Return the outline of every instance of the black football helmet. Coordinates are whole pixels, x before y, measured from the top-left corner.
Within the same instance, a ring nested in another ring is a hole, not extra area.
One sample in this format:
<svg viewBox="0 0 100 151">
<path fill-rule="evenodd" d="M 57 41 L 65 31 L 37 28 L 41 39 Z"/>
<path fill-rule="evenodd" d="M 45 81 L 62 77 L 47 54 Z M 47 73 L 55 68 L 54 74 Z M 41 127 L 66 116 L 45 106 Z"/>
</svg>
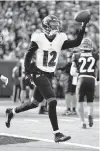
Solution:
<svg viewBox="0 0 100 151">
<path fill-rule="evenodd" d="M 50 36 L 55 35 L 59 32 L 60 28 L 60 23 L 57 17 L 53 15 L 49 15 L 47 16 L 43 19 L 42 24 L 43 31 L 46 35 Z"/>
<path fill-rule="evenodd" d="M 78 47 L 82 50 L 86 50 L 84 51 L 88 50 L 92 51 L 93 50 L 93 46 L 92 42 L 90 38 L 84 38 L 81 43 L 80 47 Z"/>
</svg>

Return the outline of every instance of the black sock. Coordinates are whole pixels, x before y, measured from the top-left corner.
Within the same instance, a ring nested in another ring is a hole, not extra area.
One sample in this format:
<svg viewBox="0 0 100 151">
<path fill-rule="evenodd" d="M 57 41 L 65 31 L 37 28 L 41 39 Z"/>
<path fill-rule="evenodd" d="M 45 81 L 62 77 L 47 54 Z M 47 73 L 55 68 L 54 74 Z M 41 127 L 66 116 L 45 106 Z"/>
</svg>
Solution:
<svg viewBox="0 0 100 151">
<path fill-rule="evenodd" d="M 74 106 L 73 109 L 74 113 L 76 110 L 76 108 Z"/>
<path fill-rule="evenodd" d="M 58 122 L 57 117 L 56 108 L 57 102 L 55 101 L 53 101 L 49 103 L 49 107 L 48 111 L 49 117 L 53 130 L 54 131 L 59 130 L 58 126 Z"/>
<path fill-rule="evenodd" d="M 30 109 L 36 108 L 37 107 L 34 103 L 29 101 L 30 102 L 26 102 L 19 106 L 15 108 L 15 112 L 18 113 L 26 111 Z"/>
<path fill-rule="evenodd" d="M 70 107 L 69 109 L 68 107 L 68 111 L 71 111 Z"/>
</svg>

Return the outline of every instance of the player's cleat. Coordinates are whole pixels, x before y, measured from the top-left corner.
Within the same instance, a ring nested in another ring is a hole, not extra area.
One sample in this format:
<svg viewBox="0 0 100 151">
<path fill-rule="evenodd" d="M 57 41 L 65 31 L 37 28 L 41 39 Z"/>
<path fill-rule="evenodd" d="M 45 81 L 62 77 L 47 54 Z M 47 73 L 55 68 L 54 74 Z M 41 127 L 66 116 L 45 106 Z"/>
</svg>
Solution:
<svg viewBox="0 0 100 151">
<path fill-rule="evenodd" d="M 82 126 L 83 129 L 86 129 L 87 128 L 85 123 L 83 123 Z"/>
<path fill-rule="evenodd" d="M 92 127 L 93 125 L 93 118 L 90 114 L 88 117 L 89 127 Z"/>
<path fill-rule="evenodd" d="M 73 115 L 77 115 L 76 111 L 72 111 L 71 114 Z"/>
<path fill-rule="evenodd" d="M 11 108 L 10 108 L 6 109 L 6 111 L 7 121 L 5 123 L 7 128 L 11 127 L 10 126 L 11 119 L 12 119 L 14 115 Z"/>
<path fill-rule="evenodd" d="M 66 110 L 62 115 L 68 116 L 72 114 L 73 113 L 69 110 Z"/>
<path fill-rule="evenodd" d="M 59 132 L 60 133 L 56 133 L 55 136 L 54 141 L 57 142 L 63 142 L 68 140 L 71 139 L 71 136 L 66 136 L 63 134 Z"/>
</svg>

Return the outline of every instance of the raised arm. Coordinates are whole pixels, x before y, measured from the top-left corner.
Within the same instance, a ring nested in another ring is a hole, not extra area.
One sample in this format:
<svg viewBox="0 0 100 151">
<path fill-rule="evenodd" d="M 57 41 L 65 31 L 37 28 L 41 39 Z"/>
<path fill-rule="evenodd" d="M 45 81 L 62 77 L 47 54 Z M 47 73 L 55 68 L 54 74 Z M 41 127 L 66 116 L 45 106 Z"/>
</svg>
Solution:
<svg viewBox="0 0 100 151">
<path fill-rule="evenodd" d="M 62 45 L 62 50 L 70 48 L 76 47 L 80 45 L 84 35 L 85 31 L 86 24 L 89 23 L 87 22 L 89 21 L 85 22 L 82 24 L 82 28 L 80 30 L 78 35 L 76 39 L 72 40 L 65 40 L 63 46 Z"/>
<path fill-rule="evenodd" d="M 75 60 L 76 60 L 75 54 L 73 54 L 72 59 L 72 64 L 70 69 L 70 73 L 72 76 L 76 76 L 77 78 L 78 75 L 77 68 Z"/>
</svg>

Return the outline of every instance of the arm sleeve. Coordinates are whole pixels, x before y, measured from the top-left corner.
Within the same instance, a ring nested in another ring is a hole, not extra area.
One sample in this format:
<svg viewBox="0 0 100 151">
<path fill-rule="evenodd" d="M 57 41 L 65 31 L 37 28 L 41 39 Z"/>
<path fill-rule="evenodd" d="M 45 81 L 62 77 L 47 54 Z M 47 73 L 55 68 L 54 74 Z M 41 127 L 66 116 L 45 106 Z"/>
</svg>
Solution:
<svg viewBox="0 0 100 151">
<path fill-rule="evenodd" d="M 75 62 L 76 58 L 76 56 L 77 55 L 73 54 L 72 59 L 72 63 L 70 71 L 70 74 L 73 76 L 78 76 L 77 67 Z"/>
<path fill-rule="evenodd" d="M 25 73 L 30 73 L 29 69 L 30 67 L 31 60 L 33 55 L 38 48 L 38 46 L 36 42 L 32 41 L 31 42 L 30 46 L 26 54 L 25 55 L 24 65 L 25 67 Z"/>
<path fill-rule="evenodd" d="M 85 31 L 86 24 L 83 24 L 82 29 L 80 29 L 79 33 L 76 39 L 72 40 L 65 40 L 63 46 L 62 45 L 62 50 L 70 48 L 76 47 L 80 45 L 84 35 Z"/>
<path fill-rule="evenodd" d="M 77 78 L 78 74 L 77 69 L 74 61 L 71 66 L 70 73 L 72 76 L 76 76 Z"/>
</svg>

